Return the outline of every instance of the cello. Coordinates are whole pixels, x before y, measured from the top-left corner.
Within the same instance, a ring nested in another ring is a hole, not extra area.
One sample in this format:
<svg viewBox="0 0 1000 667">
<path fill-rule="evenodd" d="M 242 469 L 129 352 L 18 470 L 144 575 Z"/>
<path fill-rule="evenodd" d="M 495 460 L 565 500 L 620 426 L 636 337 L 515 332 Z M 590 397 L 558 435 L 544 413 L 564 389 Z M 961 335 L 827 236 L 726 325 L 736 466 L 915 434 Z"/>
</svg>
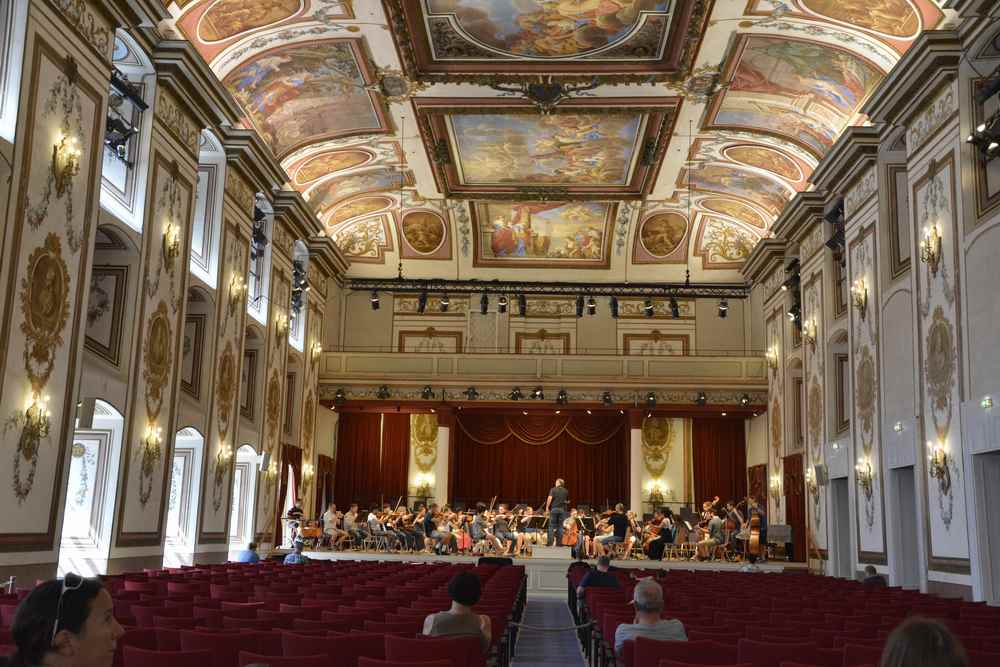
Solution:
<svg viewBox="0 0 1000 667">
<path fill-rule="evenodd" d="M 579 520 L 574 516 L 569 518 L 564 525 L 562 544 L 564 546 L 576 547 L 579 535 Z M 569 526 L 565 527 L 567 522 Z"/>
<path fill-rule="evenodd" d="M 749 537 L 746 543 L 746 555 L 752 555 L 759 558 L 761 554 L 760 533 L 761 522 L 760 515 L 756 508 L 752 508 L 749 523 Z"/>
</svg>

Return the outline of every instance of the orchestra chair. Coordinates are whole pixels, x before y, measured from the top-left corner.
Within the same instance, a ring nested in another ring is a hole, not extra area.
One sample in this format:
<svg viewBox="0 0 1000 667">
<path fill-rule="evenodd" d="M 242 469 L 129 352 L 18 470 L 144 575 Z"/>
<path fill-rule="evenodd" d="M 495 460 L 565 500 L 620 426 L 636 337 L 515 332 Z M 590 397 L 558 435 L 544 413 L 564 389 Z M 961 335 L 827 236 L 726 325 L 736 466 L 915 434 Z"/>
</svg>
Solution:
<svg viewBox="0 0 1000 667">
<path fill-rule="evenodd" d="M 240 651 L 238 667 L 246 667 L 249 665 L 267 665 L 270 667 L 326 667 L 329 663 L 329 658 L 326 654 L 309 656 L 296 656 L 292 657 L 272 656 L 263 655 L 245 651 Z"/>
<path fill-rule="evenodd" d="M 172 651 L 150 650 L 132 646 L 125 646 L 123 650 L 123 667 L 204 667 L 212 664 L 212 652 L 203 650 L 193 651 Z"/>
</svg>

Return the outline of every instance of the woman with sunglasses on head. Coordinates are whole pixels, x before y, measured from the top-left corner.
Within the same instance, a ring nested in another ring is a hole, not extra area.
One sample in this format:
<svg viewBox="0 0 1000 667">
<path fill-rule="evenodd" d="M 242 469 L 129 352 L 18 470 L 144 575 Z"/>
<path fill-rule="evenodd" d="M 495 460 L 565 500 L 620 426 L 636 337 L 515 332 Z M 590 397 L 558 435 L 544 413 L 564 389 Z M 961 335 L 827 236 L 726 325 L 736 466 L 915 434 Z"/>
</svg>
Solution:
<svg viewBox="0 0 1000 667">
<path fill-rule="evenodd" d="M 98 580 L 68 573 L 64 579 L 48 581 L 37 586 L 20 604 L 15 615 L 11 631 L 17 651 L 6 659 L 8 667 L 107 667 L 112 665 L 118 639 L 124 634 L 124 630 L 114 617 L 113 601 L 109 593 Z"/>
</svg>

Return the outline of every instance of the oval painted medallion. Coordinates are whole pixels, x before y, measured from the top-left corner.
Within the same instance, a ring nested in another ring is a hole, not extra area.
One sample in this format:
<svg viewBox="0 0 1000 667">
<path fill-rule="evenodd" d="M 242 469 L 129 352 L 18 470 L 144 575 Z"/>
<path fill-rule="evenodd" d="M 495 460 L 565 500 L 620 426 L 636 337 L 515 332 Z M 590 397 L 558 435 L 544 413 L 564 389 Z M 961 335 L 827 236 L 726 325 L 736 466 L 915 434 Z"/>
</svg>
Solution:
<svg viewBox="0 0 1000 667">
<path fill-rule="evenodd" d="M 685 238 L 687 227 L 687 222 L 684 217 L 677 213 L 667 212 L 652 215 L 643 222 L 640 231 L 640 239 L 643 246 L 648 253 L 655 257 L 665 257 L 674 252 Z"/>
<path fill-rule="evenodd" d="M 446 232 L 444 222 L 438 214 L 427 211 L 413 211 L 408 213 L 403 217 L 402 226 L 402 235 L 412 248 L 417 252 L 423 254 L 430 254 L 436 251 L 444 241 Z"/>
</svg>

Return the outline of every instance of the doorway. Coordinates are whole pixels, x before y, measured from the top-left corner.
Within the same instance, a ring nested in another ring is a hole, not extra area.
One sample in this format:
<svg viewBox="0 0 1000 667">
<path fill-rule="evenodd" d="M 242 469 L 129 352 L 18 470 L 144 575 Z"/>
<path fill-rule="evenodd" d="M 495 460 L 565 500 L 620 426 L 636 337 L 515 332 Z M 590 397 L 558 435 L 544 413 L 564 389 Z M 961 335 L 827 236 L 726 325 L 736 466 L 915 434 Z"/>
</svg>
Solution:
<svg viewBox="0 0 1000 667">
<path fill-rule="evenodd" d="M 891 500 L 893 504 L 895 518 L 891 530 L 895 533 L 897 548 L 894 556 L 896 579 L 892 584 L 911 589 L 919 589 L 918 555 L 916 494 L 915 485 L 915 472 L 912 466 L 892 469 L 890 473 L 891 485 Z"/>
<path fill-rule="evenodd" d="M 256 488 L 256 476 L 258 465 L 258 456 L 256 451 L 250 444 L 243 444 L 237 452 L 234 471 L 229 531 L 229 543 L 231 552 L 238 552 L 254 539 L 254 503 Z"/>
<path fill-rule="evenodd" d="M 830 546 L 830 552 L 835 554 L 833 576 L 849 579 L 853 579 L 851 551 L 849 479 L 845 477 L 831 480 L 830 489 L 832 529 L 831 534 L 833 542 Z"/>
<path fill-rule="evenodd" d="M 785 521 L 790 527 L 793 549 L 791 561 L 799 562 L 807 562 L 806 545 L 806 528 L 804 482 L 803 454 L 795 454 L 784 457 L 783 462 L 783 479 L 784 499 L 786 512 Z"/>
<path fill-rule="evenodd" d="M 165 567 L 176 567 L 193 564 L 200 488 L 199 480 L 204 448 L 204 438 L 198 430 L 193 428 L 183 428 L 177 432 L 172 463 L 163 563 Z"/>
<path fill-rule="evenodd" d="M 1000 536 L 1000 513 L 993 511 L 985 511 L 985 525 L 980 533 L 980 543 L 979 548 L 983 565 L 983 598 L 992 605 L 1000 602 Z M 976 486 L 982 490 L 980 495 L 981 501 L 979 506 L 985 508 L 996 508 L 1000 502 L 1000 451 L 973 456 L 973 466 L 977 473 Z"/>
</svg>

